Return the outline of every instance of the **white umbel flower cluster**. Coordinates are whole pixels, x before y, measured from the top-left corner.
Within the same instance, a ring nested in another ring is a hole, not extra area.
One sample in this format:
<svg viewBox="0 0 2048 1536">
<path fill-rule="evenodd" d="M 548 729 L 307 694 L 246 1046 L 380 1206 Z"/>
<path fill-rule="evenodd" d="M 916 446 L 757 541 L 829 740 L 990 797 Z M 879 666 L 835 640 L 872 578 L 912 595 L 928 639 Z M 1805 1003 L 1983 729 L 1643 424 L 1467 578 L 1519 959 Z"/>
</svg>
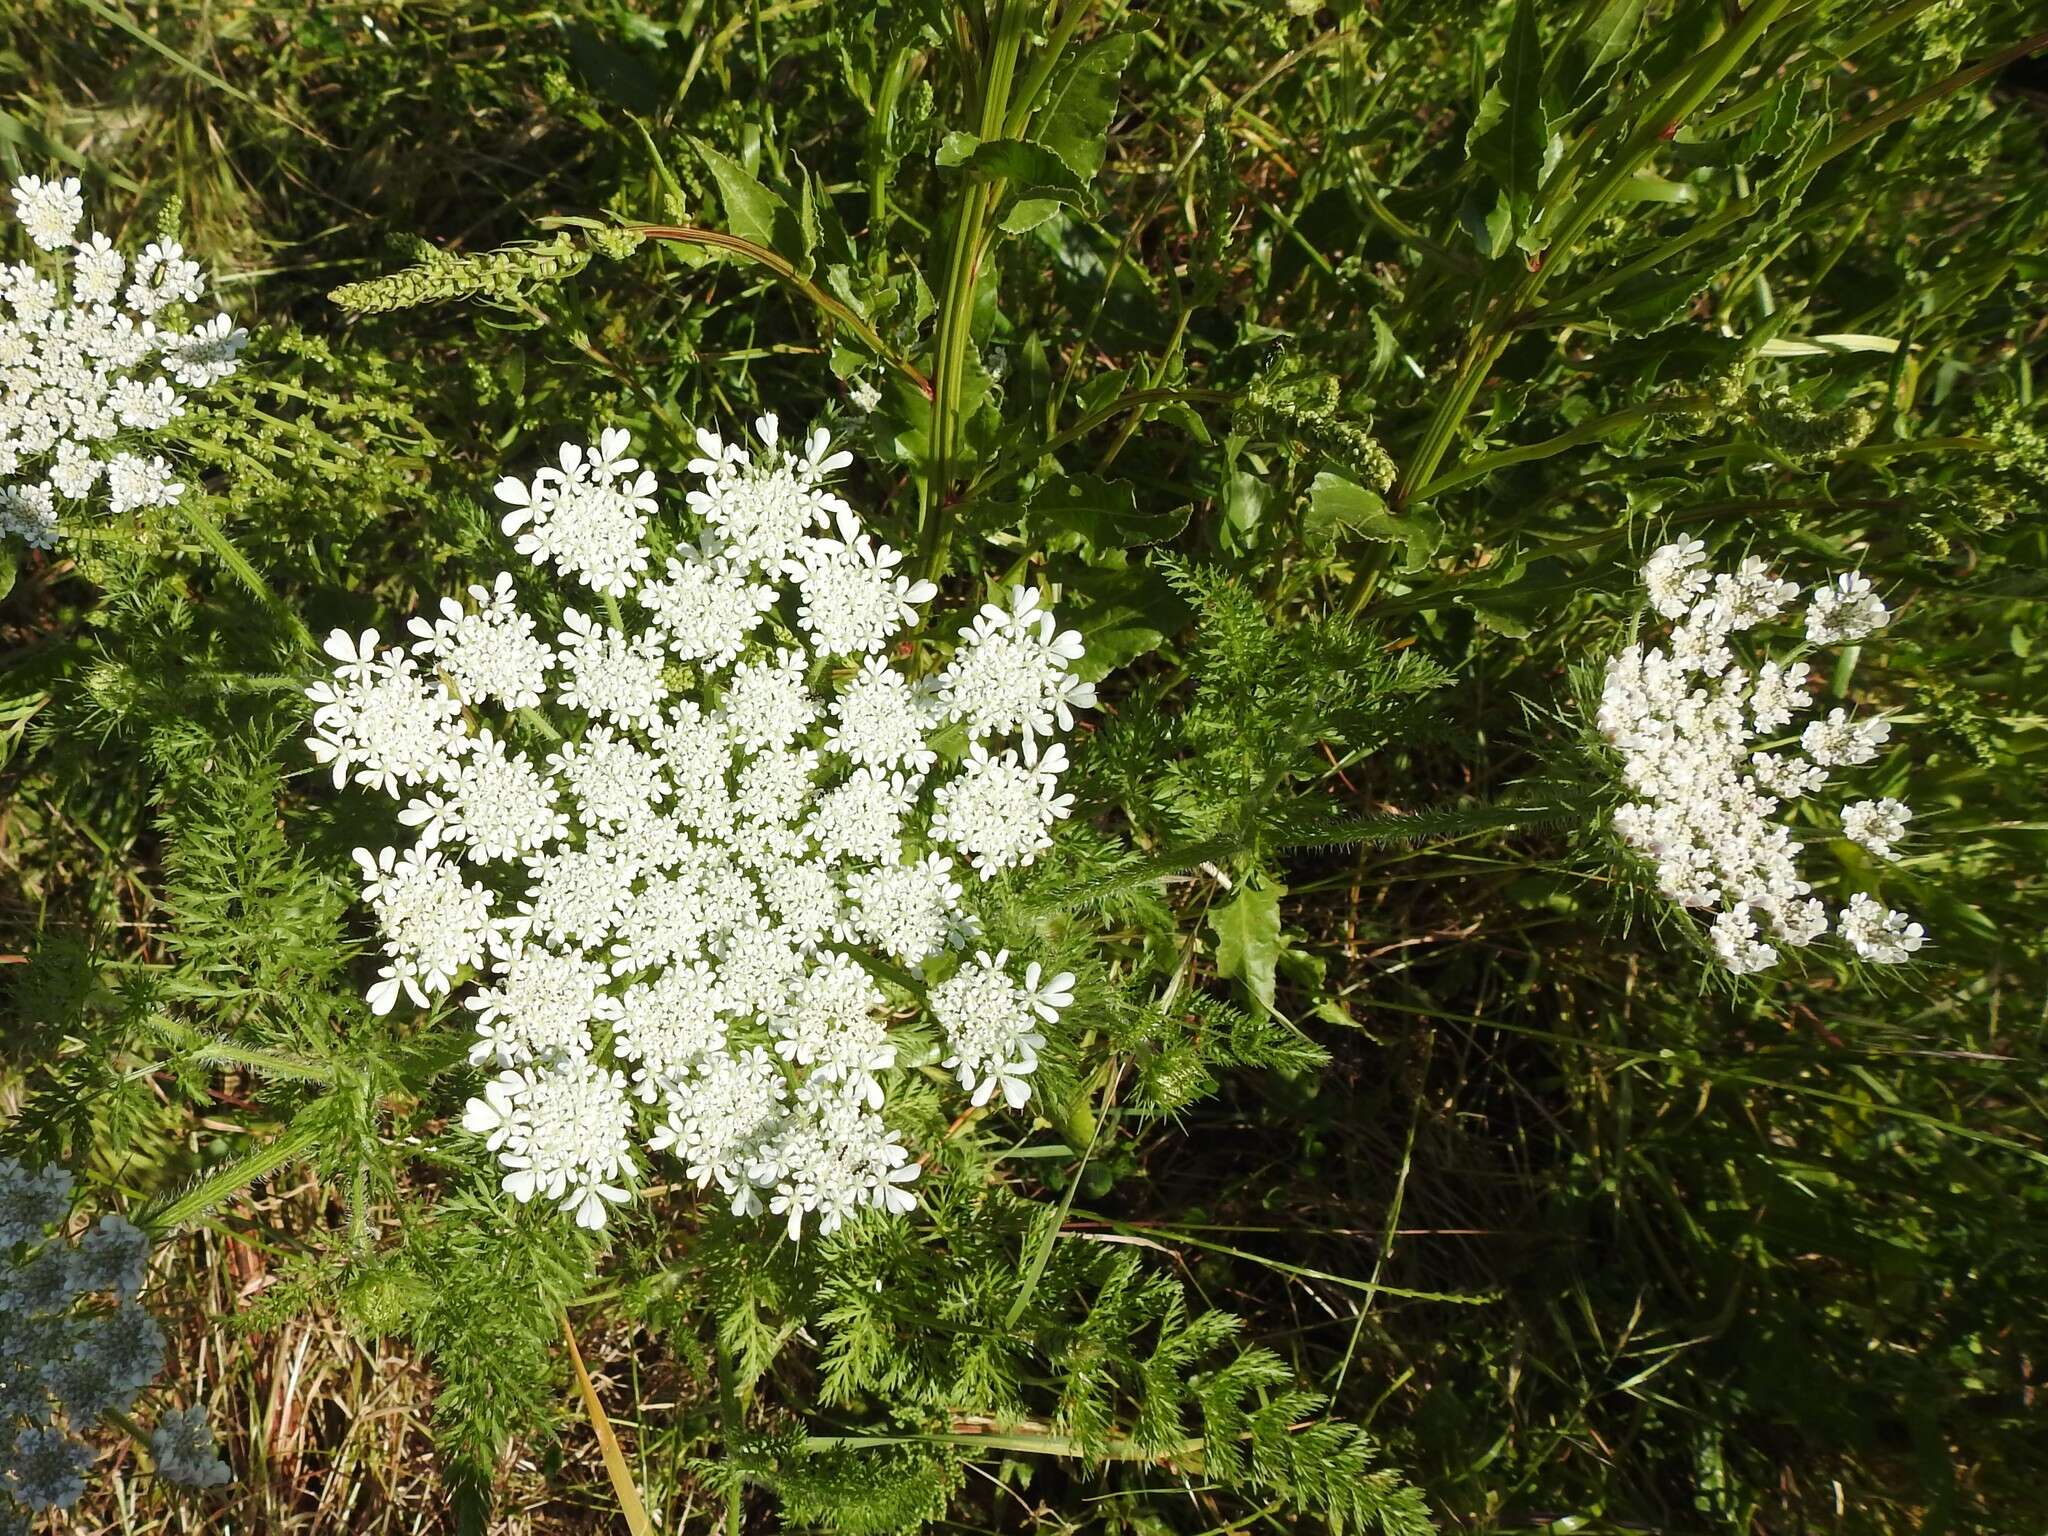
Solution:
<svg viewBox="0 0 2048 1536">
<path fill-rule="evenodd" d="M 807 1222 L 828 1233 L 862 1208 L 907 1211 L 919 1164 L 882 1117 L 889 1079 L 911 1064 L 898 1028 L 924 1006 L 944 1043 L 937 1056 L 978 1104 L 1025 1105 L 1047 1027 L 1073 999 L 1071 975 L 1010 974 L 1007 954 L 957 954 L 980 931 L 966 904 L 968 888 L 1038 857 L 1073 800 L 1059 789 L 1066 731 L 1095 693 L 1072 673 L 1083 647 L 1029 588 L 979 610 L 936 673 L 914 676 L 906 630 L 935 595 L 828 484 L 850 460 L 822 430 L 788 443 L 771 415 L 758 421 L 754 446 L 700 432 L 686 538 L 655 526 L 660 483 L 617 428 L 496 489 L 516 548 L 563 579 L 561 620 L 543 625 L 522 608 L 510 573 L 410 622 L 411 648 L 337 631 L 326 643 L 334 672 L 314 686 L 313 754 L 333 775 L 392 795 L 415 845 L 356 852 L 385 951 L 371 1006 L 424 1005 L 473 980 L 474 1062 L 495 1072 L 463 1120 L 498 1159 L 509 1194 L 547 1200 L 593 1229 L 630 1195 L 641 1149 L 674 1155 L 700 1189 L 714 1185 L 736 1213 L 773 1212 L 795 1238 Z"/>
<path fill-rule="evenodd" d="M 1809 660 L 1803 652 L 1746 666 L 1736 653 L 1738 637 L 1780 618 L 1800 592 L 1751 556 L 1730 574 L 1706 570 L 1704 544 L 1688 539 L 1656 549 L 1642 571 L 1651 608 L 1672 623 L 1664 648 L 1634 645 L 1609 661 L 1597 724 L 1622 757 L 1624 782 L 1633 797 L 1614 813 L 1616 832 L 1654 865 L 1662 894 L 1681 906 L 1715 913 L 1709 936 L 1718 960 L 1733 974 L 1759 973 L 1780 959 L 1779 945 L 1804 947 L 1831 929 L 1862 958 L 1887 965 L 1903 962 L 1925 942 L 1921 926 L 1860 892 L 1833 920 L 1800 871 L 1801 846 L 1780 814 L 1787 802 L 1823 790 L 1832 770 L 1871 762 L 1890 734 L 1883 716 L 1857 720 L 1840 707 L 1786 735 L 1811 704 Z M 1804 635 L 1815 643 L 1857 643 L 1887 623 L 1888 611 L 1865 577 L 1852 572 L 1816 589 L 1805 608 Z M 1912 812 L 1890 798 L 1851 802 L 1841 814 L 1842 835 L 1889 860 Z"/>
<path fill-rule="evenodd" d="M 68 1235 L 72 1206 L 72 1175 L 60 1168 L 31 1169 L 13 1158 L 0 1157 L 0 1529 L 25 1529 L 32 1514 L 71 1507 L 81 1495 L 97 1452 L 86 1437 L 106 1414 L 127 1414 L 164 1367 L 166 1344 L 162 1329 L 138 1300 L 147 1273 L 148 1236 L 116 1214 L 107 1214 L 75 1236 Z M 185 1409 L 164 1414 L 155 1433 L 174 1454 L 156 1456 L 159 1474 L 186 1486 L 207 1486 L 228 1480 L 201 1412 Z"/>
<path fill-rule="evenodd" d="M 78 181 L 23 177 L 12 188 L 14 212 L 40 256 L 34 262 L 0 265 L 0 536 L 16 535 L 34 547 L 54 548 L 63 515 L 95 501 L 117 514 L 176 503 L 185 490 L 166 457 L 146 451 L 149 437 L 184 413 L 187 390 L 203 390 L 234 372 L 248 334 L 225 314 L 186 323 L 205 291 L 205 275 L 174 240 L 150 243 L 132 262 L 100 232 L 78 236 L 84 212 Z"/>
</svg>

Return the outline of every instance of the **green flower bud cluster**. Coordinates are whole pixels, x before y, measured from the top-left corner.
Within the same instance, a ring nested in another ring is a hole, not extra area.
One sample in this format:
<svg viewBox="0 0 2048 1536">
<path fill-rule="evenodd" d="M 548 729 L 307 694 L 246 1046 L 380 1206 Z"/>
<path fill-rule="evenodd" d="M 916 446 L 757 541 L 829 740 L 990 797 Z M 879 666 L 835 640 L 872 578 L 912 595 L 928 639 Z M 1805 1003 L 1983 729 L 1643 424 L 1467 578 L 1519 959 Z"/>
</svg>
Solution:
<svg viewBox="0 0 2048 1536">
<path fill-rule="evenodd" d="M 1980 764 L 1989 766 L 2000 762 L 1999 743 L 1970 695 L 1950 681 L 1940 680 L 1929 675 L 1923 695 L 1939 729 Z"/>
<path fill-rule="evenodd" d="M 1960 514 L 1979 532 L 1993 532 L 2017 520 L 2028 507 L 2027 500 L 2009 486 L 1994 483 L 1982 486 Z"/>
<path fill-rule="evenodd" d="M 1950 537 L 1932 521 L 1923 519 L 1912 522 L 1906 531 L 1912 557 L 1923 562 L 1946 561 L 1953 553 Z"/>
<path fill-rule="evenodd" d="M 1268 437 L 1293 439 L 1315 453 L 1346 467 L 1357 481 L 1383 493 L 1390 488 L 1397 476 L 1396 465 L 1386 449 L 1366 427 L 1341 416 L 1340 387 L 1335 375 L 1309 371 L 1290 353 L 1284 351 L 1252 381 L 1236 403 L 1231 432 L 1245 438 Z"/>
<path fill-rule="evenodd" d="M 1748 387 L 1740 368 L 1719 368 L 1699 378 L 1673 382 L 1660 391 L 1660 397 L 1675 403 L 1677 408 L 1657 419 L 1662 435 L 1686 437 L 1705 435 L 1732 416 L 1744 413 Z"/>
<path fill-rule="evenodd" d="M 1975 411 L 1977 434 L 1988 440 L 1988 460 L 1995 469 L 2038 490 L 2048 490 L 2048 433 L 2042 430 L 2030 410 L 2010 394 L 2002 394 L 1980 403 Z"/>
<path fill-rule="evenodd" d="M 1229 236 L 1238 184 L 1227 117 L 1213 108 L 1206 118 L 1198 163 L 1206 213 L 1189 254 L 1188 266 L 1197 305 L 1214 305 L 1226 290 L 1229 255 Z"/>
<path fill-rule="evenodd" d="M 1793 459 L 1827 458 L 1862 444 L 1876 423 L 1875 413 L 1863 405 L 1824 411 L 1780 388 L 1761 392 L 1752 406 L 1752 422 L 1762 441 Z"/>
<path fill-rule="evenodd" d="M 1939 494 L 1934 507 L 1947 526 L 1976 534 L 1989 534 L 2006 527 L 2025 513 L 2029 505 L 2027 497 L 2007 481 L 1999 477 L 1965 472 L 1956 483 Z"/>
<path fill-rule="evenodd" d="M 365 1263 L 346 1283 L 340 1295 L 342 1314 L 365 1337 L 377 1337 L 400 1332 L 432 1299 L 431 1288 L 398 1263 L 374 1261 Z"/>
</svg>

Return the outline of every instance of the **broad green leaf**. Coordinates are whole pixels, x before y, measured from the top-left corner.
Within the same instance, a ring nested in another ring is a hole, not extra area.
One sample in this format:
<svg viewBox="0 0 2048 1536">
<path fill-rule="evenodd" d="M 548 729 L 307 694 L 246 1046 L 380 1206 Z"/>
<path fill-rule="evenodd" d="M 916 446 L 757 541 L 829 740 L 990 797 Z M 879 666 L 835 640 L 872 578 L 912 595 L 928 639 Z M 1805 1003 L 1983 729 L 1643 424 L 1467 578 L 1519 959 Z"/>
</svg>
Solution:
<svg viewBox="0 0 2048 1536">
<path fill-rule="evenodd" d="M 1099 618 L 1098 627 L 1081 629 L 1086 649 L 1085 657 L 1072 667 L 1073 674 L 1082 681 L 1098 681 L 1137 658 L 1159 649 L 1166 641 L 1167 633 L 1144 619 L 1133 610 L 1106 610 Z"/>
<path fill-rule="evenodd" d="M 816 253 L 823 241 L 823 235 L 819 212 L 819 203 L 813 192 L 813 179 L 806 170 L 799 185 L 799 204 L 796 214 L 796 225 L 806 269 L 812 265 Z"/>
<path fill-rule="evenodd" d="M 836 263 L 827 267 L 824 274 L 825 287 L 864 320 L 870 318 L 866 299 L 858 285 L 863 281 L 865 274 L 844 263 Z"/>
<path fill-rule="evenodd" d="M 1382 377 L 1401 353 L 1397 336 L 1379 308 L 1375 307 L 1368 312 L 1373 336 L 1373 354 L 1369 376 L 1375 379 Z"/>
<path fill-rule="evenodd" d="M 887 455 L 896 462 L 919 469 L 929 461 L 931 401 L 896 370 L 886 370 L 875 380 L 883 396 L 883 406 L 877 414 L 887 421 L 901 426 L 886 440 Z"/>
<path fill-rule="evenodd" d="M 1556 559 L 1545 557 L 1526 564 L 1518 560 L 1501 568 L 1498 578 L 1477 589 L 1469 589 L 1458 594 L 1455 603 L 1471 612 L 1480 624 L 1510 638 L 1525 638 L 1532 633 L 1538 620 L 1568 598 L 1578 585 Z"/>
<path fill-rule="evenodd" d="M 1104 159 L 1107 128 L 1116 106 L 1121 76 L 1133 53 L 1137 38 L 1131 34 L 1120 34 L 1095 40 L 1073 51 L 1056 69 L 1047 88 L 1046 100 L 1033 117 L 1033 138 L 1053 151 L 1083 183 L 1092 182 Z"/>
<path fill-rule="evenodd" d="M 1825 149 L 1833 131 L 1834 123 L 1824 77 L 1812 87 L 1813 111 L 1804 128 L 1793 125 L 1790 136 L 1792 141 L 1769 174 L 1758 182 L 1754 194 L 1758 200 L 1773 198 L 1786 208 L 1797 206 L 1820 165 L 1818 157 Z"/>
<path fill-rule="evenodd" d="M 1083 637 L 1086 655 L 1072 669 L 1083 681 L 1096 681 L 1118 667 L 1161 646 L 1167 637 L 1183 630 L 1192 618 L 1186 602 L 1159 572 L 1143 565 L 1116 570 L 1079 564 L 1071 556 L 1056 556 L 1051 572 L 1062 586 L 1062 619 L 1072 610 L 1071 624 Z"/>
<path fill-rule="evenodd" d="M 1635 44 L 1646 8 L 1646 0 L 1607 0 L 1570 40 L 1562 52 L 1556 68 L 1556 98 L 1573 108 L 1584 104 L 1607 88 L 1620 64 Z"/>
<path fill-rule="evenodd" d="M 1281 945 L 1280 902 L 1287 888 L 1276 883 L 1246 883 L 1228 905 L 1210 910 L 1206 921 L 1216 937 L 1216 961 L 1219 974 L 1239 981 L 1260 1004 L 1269 1009 L 1273 1007 L 1276 969 Z"/>
<path fill-rule="evenodd" d="M 1459 207 L 1459 220 L 1482 254 L 1489 259 L 1497 259 L 1511 247 L 1514 241 L 1515 219 L 1510 194 L 1487 183 L 1473 191 Z M 1492 194 L 1492 203 L 1486 202 L 1486 194 Z"/>
<path fill-rule="evenodd" d="M 1899 350 L 1901 343 L 1896 338 L 1856 333 L 1817 334 L 1807 338 L 1778 337 L 1765 341 L 1759 350 L 1760 355 L 1770 357 L 1817 356 L 1870 352 L 1892 354 Z"/>
<path fill-rule="evenodd" d="M 1008 445 L 997 441 L 1003 431 L 995 379 L 988 369 L 981 347 L 970 341 L 965 351 L 956 406 L 963 424 L 963 442 L 971 459 L 981 459 Z"/>
<path fill-rule="evenodd" d="M 1646 0 L 1608 0 L 1588 25 L 1580 40 L 1586 59 L 1586 75 L 1617 62 L 1627 54 L 1638 34 L 1646 7 Z"/>
<path fill-rule="evenodd" d="M 1022 234 L 1038 227 L 1057 214 L 1061 205 L 1058 199 L 1035 198 L 1022 200 L 1013 205 L 998 223 L 1007 233 Z"/>
<path fill-rule="evenodd" d="M 954 130 L 946 134 L 935 153 L 935 164 L 945 168 L 953 168 L 964 164 L 981 145 L 983 141 L 975 134 L 962 130 Z"/>
<path fill-rule="evenodd" d="M 1418 508 L 1396 515 L 1378 493 L 1332 472 L 1319 473 L 1311 486 L 1309 508 L 1303 520 L 1304 534 L 1316 540 L 1332 541 L 1344 534 L 1404 546 L 1399 569 L 1408 573 L 1419 569 L 1435 554 L 1443 535 L 1442 523 L 1433 514 Z"/>
<path fill-rule="evenodd" d="M 1075 397 L 1073 416 L 1086 417 L 1102 411 L 1134 387 L 1135 374 L 1131 369 L 1109 369 L 1094 376 L 1081 386 Z"/>
<path fill-rule="evenodd" d="M 1467 609 L 1482 626 L 1512 639 L 1526 639 L 1533 631 L 1533 626 L 1526 616 L 1516 611 L 1515 606 L 1503 601 L 1496 601 L 1489 596 L 1462 596 L 1457 599 L 1459 605 Z"/>
<path fill-rule="evenodd" d="M 1497 85 L 1489 85 L 1482 96 L 1467 132 L 1466 149 L 1469 158 L 1477 158 L 1478 148 L 1497 127 L 1505 113 L 1507 101 Z"/>
<path fill-rule="evenodd" d="M 1798 111 L 1805 87 L 1804 76 L 1793 74 L 1780 81 L 1770 94 L 1756 118 L 1739 142 L 1736 156 L 1740 162 L 1746 163 L 1760 156 L 1775 156 L 1784 153 L 1793 144 Z"/>
<path fill-rule="evenodd" d="M 1121 551 L 1174 538 L 1185 528 L 1193 510 L 1185 505 L 1169 512 L 1140 512 L 1136 505 L 1136 488 L 1128 481 L 1108 481 L 1091 474 L 1079 474 L 1045 482 L 1031 493 L 1028 506 L 1033 516 L 1050 527 L 1075 534 L 1097 551 Z"/>
<path fill-rule="evenodd" d="M 712 174 L 725 208 L 730 232 L 774 250 L 793 261 L 801 261 L 807 256 L 796 216 L 782 196 L 765 186 L 737 162 L 696 137 L 689 141 Z"/>
<path fill-rule="evenodd" d="M 1170 423 L 1186 434 L 1190 440 L 1207 446 L 1213 440 L 1207 425 L 1190 405 L 1181 401 L 1166 401 L 1152 408 L 1151 414 L 1161 421 Z"/>
<path fill-rule="evenodd" d="M 1043 335 L 1031 332 L 1012 353 L 1010 371 L 1005 380 L 1005 405 L 1017 420 L 1033 424 L 1025 430 L 1036 440 L 1052 409 L 1053 387 L 1052 366 Z"/>
<path fill-rule="evenodd" d="M 953 132 L 946 137 L 935 158 L 940 166 L 964 170 L 976 180 L 1007 183 L 1010 194 L 1020 201 L 1052 201 L 1092 210 L 1095 199 L 1085 184 L 1058 155 L 1041 143 L 1012 139 L 982 141 L 965 132 Z"/>
<path fill-rule="evenodd" d="M 1223 498 L 1224 521 L 1220 532 L 1227 548 L 1248 548 L 1264 516 L 1270 493 L 1265 476 L 1240 468 L 1232 472 L 1225 482 Z"/>
<path fill-rule="evenodd" d="M 1672 326 L 1685 316 L 1697 295 L 1715 278 L 1717 268 L 1695 268 L 1673 272 L 1650 270 L 1591 300 L 1586 308 L 1613 326 L 1618 336 L 1645 336 Z"/>
<path fill-rule="evenodd" d="M 1674 204 L 1697 201 L 1697 190 L 1689 184 L 1671 181 L 1652 173 L 1642 172 L 1631 177 L 1620 187 L 1619 196 L 1624 201 L 1669 203 Z"/>
<path fill-rule="evenodd" d="M 1467 153 L 1506 195 L 1516 231 L 1526 227 L 1540 182 L 1549 133 L 1542 103 L 1541 81 L 1543 64 L 1534 0 L 1517 0 L 1499 73 L 1483 97 L 1467 137 Z"/>
</svg>

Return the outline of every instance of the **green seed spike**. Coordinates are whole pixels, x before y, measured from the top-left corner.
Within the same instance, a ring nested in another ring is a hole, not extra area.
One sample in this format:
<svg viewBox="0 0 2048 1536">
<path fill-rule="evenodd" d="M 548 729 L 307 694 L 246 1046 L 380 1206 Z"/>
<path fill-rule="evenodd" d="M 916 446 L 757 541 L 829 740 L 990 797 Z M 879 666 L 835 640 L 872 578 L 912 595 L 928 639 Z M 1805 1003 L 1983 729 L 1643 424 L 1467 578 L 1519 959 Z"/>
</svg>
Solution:
<svg viewBox="0 0 2048 1536">
<path fill-rule="evenodd" d="M 636 230 L 604 229 L 582 237 L 563 231 L 544 241 L 519 244 L 470 255 L 452 254 L 415 241 L 416 264 L 395 273 L 335 288 L 328 298 L 352 314 L 381 314 L 453 300 L 472 299 L 509 306 L 535 286 L 562 281 L 582 271 L 596 254 L 620 261 L 636 250 L 643 238 Z"/>
</svg>

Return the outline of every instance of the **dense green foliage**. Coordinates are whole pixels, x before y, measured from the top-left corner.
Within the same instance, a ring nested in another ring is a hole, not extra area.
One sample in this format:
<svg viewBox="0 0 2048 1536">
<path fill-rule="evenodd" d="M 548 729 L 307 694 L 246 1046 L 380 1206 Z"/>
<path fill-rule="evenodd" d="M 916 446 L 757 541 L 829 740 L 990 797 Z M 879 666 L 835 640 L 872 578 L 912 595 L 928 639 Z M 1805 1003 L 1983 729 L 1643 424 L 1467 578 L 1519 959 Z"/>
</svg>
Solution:
<svg viewBox="0 0 2048 1536">
<path fill-rule="evenodd" d="M 2048 413 L 2035 393 L 2048 239 L 2041 7 L 2016 0 L 1513 0 L 788 3 L 460 0 L 353 7 L 20 0 L 0 11 L 0 172 L 76 168 L 109 230 L 179 229 L 256 335 L 241 373 L 177 428 L 193 496 L 0 561 L 1 1148 L 52 1157 L 248 1285 L 239 1317 L 194 1283 L 177 1370 L 206 1392 L 241 1480 L 207 1505 L 220 1530 L 619 1529 L 561 1336 L 568 1317 L 659 1528 L 1287 1530 L 2019 1532 L 2048 1524 L 2039 1408 L 2048 1218 L 2042 900 Z M 373 1018 L 349 849 L 367 836 L 300 747 L 320 633 L 382 625 L 505 563 L 489 485 L 603 422 L 630 425 L 649 461 L 681 468 L 695 430 L 765 410 L 828 421 L 854 447 L 869 521 L 939 580 L 948 618 L 1025 572 L 1057 589 L 1101 686 L 1060 848 L 988 892 L 990 933 L 1079 977 L 1027 1111 L 963 1114 L 917 1083 L 891 1101 L 930 1162 L 919 1212 L 791 1245 L 674 1187 L 632 1205 L 602 1241 L 500 1197 L 481 1148 L 446 1133 L 475 1084 L 459 1007 Z M 1892 710 L 1900 730 L 1864 781 L 1919 813 L 1903 863 L 1836 848 L 1849 877 L 1924 920 L 1931 945 L 1894 974 L 1814 954 L 1736 984 L 1619 854 L 1586 700 L 1639 614 L 1642 555 L 1681 533 L 1812 582 L 1861 568 L 1899 615 L 1826 682 Z M 417 1366 L 404 1407 L 359 1369 L 273 1477 L 266 1342 L 314 1327 Z M 426 1416 L 417 1439 L 360 1427 L 370 1409 Z M 370 1467 L 359 1503 L 319 1491 Z"/>
</svg>

